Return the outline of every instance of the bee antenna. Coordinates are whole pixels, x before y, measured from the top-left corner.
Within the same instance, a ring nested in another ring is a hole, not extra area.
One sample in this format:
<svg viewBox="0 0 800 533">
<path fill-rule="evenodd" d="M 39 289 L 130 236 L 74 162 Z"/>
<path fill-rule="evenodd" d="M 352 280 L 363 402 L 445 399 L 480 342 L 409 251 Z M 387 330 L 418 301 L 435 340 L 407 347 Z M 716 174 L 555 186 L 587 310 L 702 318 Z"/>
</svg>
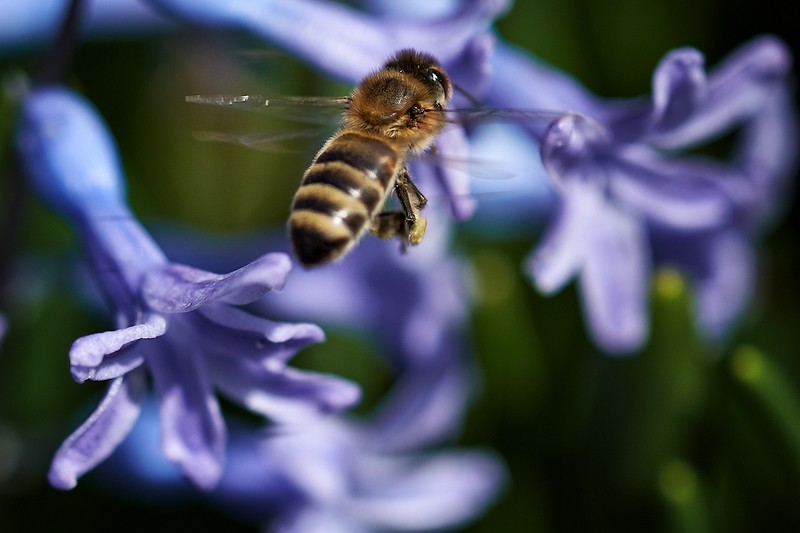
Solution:
<svg viewBox="0 0 800 533">
<path fill-rule="evenodd" d="M 465 97 L 473 106 L 478 107 L 482 107 L 483 105 L 480 100 L 460 85 L 453 83 L 453 88 L 459 93 Z"/>
</svg>

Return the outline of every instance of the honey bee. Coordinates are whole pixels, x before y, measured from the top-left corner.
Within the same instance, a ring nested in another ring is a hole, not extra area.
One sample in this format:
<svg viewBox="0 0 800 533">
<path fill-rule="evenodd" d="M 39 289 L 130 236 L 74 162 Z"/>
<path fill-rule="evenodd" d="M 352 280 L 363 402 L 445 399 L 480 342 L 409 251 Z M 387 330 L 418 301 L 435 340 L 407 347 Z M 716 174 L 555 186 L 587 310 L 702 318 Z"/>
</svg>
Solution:
<svg viewBox="0 0 800 533">
<path fill-rule="evenodd" d="M 427 222 L 421 212 L 428 200 L 414 183 L 407 164 L 408 158 L 435 147 L 433 142 L 447 122 L 446 107 L 453 95 L 453 85 L 444 68 L 432 55 L 411 49 L 402 49 L 378 69 L 364 77 L 347 97 L 283 97 L 204 95 L 186 96 L 186 102 L 232 106 L 288 108 L 297 104 L 317 108 L 333 104 L 343 105 L 339 128 L 323 145 L 304 174 L 292 202 L 288 226 L 294 254 L 305 268 L 324 265 L 340 259 L 368 232 L 382 239 L 400 238 L 404 248 L 419 244 L 424 238 Z M 511 110 L 480 110 L 480 116 L 502 118 Z M 393 193 L 397 197 L 400 210 L 384 211 L 384 205 Z M 204 136 L 208 140 L 231 140 L 226 135 Z M 251 141 L 233 137 L 233 142 L 250 145 Z"/>
<path fill-rule="evenodd" d="M 307 268 L 340 259 L 367 231 L 383 239 L 398 237 L 411 246 L 423 241 L 427 223 L 421 212 L 428 201 L 414 183 L 406 165 L 407 155 L 429 149 L 444 126 L 442 112 L 452 95 L 452 85 L 443 68 L 433 56 L 406 48 L 399 52 L 376 71 L 366 76 L 353 90 L 339 130 L 324 144 L 305 173 L 293 200 L 289 222 L 289 232 L 296 257 Z M 381 211 L 391 192 L 397 196 L 401 210 Z"/>
</svg>

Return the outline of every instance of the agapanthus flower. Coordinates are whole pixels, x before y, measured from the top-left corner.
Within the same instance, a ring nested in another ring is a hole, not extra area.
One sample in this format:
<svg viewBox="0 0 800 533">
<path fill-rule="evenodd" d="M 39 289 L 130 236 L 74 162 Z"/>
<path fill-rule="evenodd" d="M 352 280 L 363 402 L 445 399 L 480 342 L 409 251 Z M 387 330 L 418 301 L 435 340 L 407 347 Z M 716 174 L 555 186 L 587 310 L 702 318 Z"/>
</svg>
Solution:
<svg viewBox="0 0 800 533">
<path fill-rule="evenodd" d="M 380 283 L 362 275 L 371 269 L 352 270 L 360 260 L 382 258 L 385 265 L 396 252 L 367 244 L 344 259 L 350 266 L 314 283 L 315 272 L 307 273 L 305 283 L 292 283 L 289 287 L 327 287 L 329 295 L 303 307 L 333 320 L 335 308 L 344 310 L 335 320 L 372 336 L 385 351 L 387 344 L 380 343 L 389 326 L 380 320 L 362 322 L 370 314 L 394 313 L 401 333 L 418 310 L 433 328 L 449 329 L 435 341 L 423 340 L 415 344 L 408 331 L 405 343 L 395 347 L 395 356 L 406 361 L 390 390 L 374 410 L 362 418 L 343 415 L 308 424 L 286 424 L 263 433 L 232 430 L 228 468 L 210 500 L 232 511 L 237 517 L 267 523 L 269 531 L 292 532 L 337 531 L 424 531 L 452 528 L 477 518 L 496 498 L 504 486 L 507 474 L 501 460 L 491 451 L 461 449 L 445 446 L 455 435 L 474 384 L 470 378 L 462 334 L 447 314 L 433 315 L 429 312 L 438 294 L 433 281 L 459 286 L 458 276 L 441 278 L 426 263 L 403 269 L 390 265 L 388 277 Z M 158 494 L 176 487 L 177 479 L 153 452 L 152 436 L 125 443 L 105 472 L 108 477 L 131 476 Z M 397 294 L 405 286 L 410 296 L 391 303 L 373 297 Z M 353 291 L 343 302 L 332 289 L 340 286 Z M 289 297 L 281 308 L 286 309 L 303 298 Z M 434 291 L 429 298 L 418 298 L 422 288 Z M 152 422 L 135 431 L 152 431 Z M 413 278 L 429 278 L 430 285 L 421 282 Z M 395 283 L 398 287 L 380 290 Z"/>
<path fill-rule="evenodd" d="M 721 65 L 706 74 L 702 53 L 685 47 L 668 53 L 654 72 L 652 97 L 627 101 L 605 101 L 586 92 L 575 81 L 506 46 L 499 47 L 493 59 L 494 75 L 486 101 L 491 105 L 571 110 L 543 131 L 538 124 L 528 130 L 540 143 L 543 163 L 561 200 L 560 210 L 526 266 L 536 286 L 547 294 L 558 290 L 572 278 L 578 277 L 587 320 L 593 337 L 606 351 L 623 352 L 638 348 L 647 337 L 647 290 L 652 268 L 665 265 L 679 268 L 693 281 L 696 290 L 699 321 L 708 333 L 721 334 L 741 311 L 754 284 L 753 237 L 764 226 L 762 214 L 777 203 L 792 171 L 795 155 L 795 116 L 786 93 L 791 60 L 785 44 L 768 36 L 746 44 Z M 735 151 L 728 162 L 686 152 L 738 129 L 742 133 Z"/>
<path fill-rule="evenodd" d="M 428 530 L 454 526 L 476 517 L 495 499 L 505 484 L 505 468 L 492 452 L 457 449 L 449 445 L 458 435 L 465 411 L 478 385 L 470 363 L 465 323 L 471 294 L 465 264 L 448 249 L 453 227 L 442 210 L 432 210 L 427 238 L 412 253 L 402 254 L 398 247 L 376 239 L 365 239 L 346 258 L 325 268 L 295 273 L 284 291 L 258 303 L 260 308 L 287 318 L 306 316 L 328 328 L 345 330 L 366 337 L 387 360 L 394 383 L 373 409 L 360 419 L 350 415 L 326 419 L 325 423 L 284 425 L 262 437 L 251 433 L 235 435 L 228 469 L 211 499 L 234 511 L 234 515 L 267 521 L 275 531 L 379 531 Z M 265 247 L 261 238 L 227 245 L 221 254 L 218 247 L 184 235 L 171 239 L 170 253 L 206 265 L 222 266 L 221 262 Z M 109 475 L 125 475 L 130 465 L 148 461 L 146 447 L 141 442 L 126 444 Z M 288 249 L 284 234 L 266 247 Z M 163 475 L 145 482 L 164 484 Z"/>
<path fill-rule="evenodd" d="M 48 86 L 30 91 L 21 106 L 16 145 L 25 171 L 37 193 L 68 218 L 82 239 L 97 283 L 115 314 L 117 329 L 76 339 L 70 351 L 70 367 L 75 380 L 109 381 L 107 394 L 93 414 L 62 445 L 51 464 L 50 483 L 59 488 L 73 488 L 78 478 L 108 456 L 123 440 L 138 417 L 146 391 L 146 375 L 150 375 L 161 408 L 163 453 L 197 486 L 208 489 L 217 484 L 223 469 L 226 428 L 215 394 L 216 390 L 252 411 L 279 421 L 295 420 L 347 408 L 357 401 L 360 393 L 354 385 L 340 378 L 292 369 L 287 363 L 299 348 L 322 340 L 323 332 L 313 324 L 271 322 L 234 306 L 255 301 L 269 291 L 283 287 L 291 260 L 283 253 L 269 253 L 228 274 L 221 275 L 170 262 L 126 205 L 123 175 L 112 137 L 96 111 L 82 97 L 62 87 Z"/>
</svg>

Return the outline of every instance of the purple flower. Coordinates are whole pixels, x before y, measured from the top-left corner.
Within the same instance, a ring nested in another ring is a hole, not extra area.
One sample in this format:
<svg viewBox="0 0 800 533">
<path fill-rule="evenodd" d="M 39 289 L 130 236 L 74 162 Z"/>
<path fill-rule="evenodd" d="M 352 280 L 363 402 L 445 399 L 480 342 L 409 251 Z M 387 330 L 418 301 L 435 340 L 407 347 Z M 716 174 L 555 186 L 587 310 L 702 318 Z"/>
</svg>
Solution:
<svg viewBox="0 0 800 533">
<path fill-rule="evenodd" d="M 297 0 L 290 2 L 273 0 L 148 0 L 149 4 L 181 21 L 200 25 L 241 29 L 270 42 L 277 44 L 325 72 L 338 78 L 355 81 L 379 66 L 396 51 L 403 48 L 418 48 L 434 55 L 445 64 L 455 60 L 463 53 L 475 36 L 486 32 L 495 18 L 508 8 L 509 0 L 469 0 L 457 11 L 448 16 L 431 20 L 423 20 L 416 17 L 381 17 L 351 8 L 337 2 L 318 0 Z"/>
<path fill-rule="evenodd" d="M 545 129 L 534 123 L 528 132 L 540 141 L 542 161 L 561 199 L 561 206 L 544 239 L 531 256 L 527 268 L 536 286 L 547 294 L 558 290 L 573 277 L 578 278 L 589 328 L 598 344 L 612 353 L 637 349 L 647 337 L 647 290 L 652 267 L 674 266 L 689 276 L 696 288 L 699 322 L 711 335 L 723 332 L 742 309 L 755 282 L 751 241 L 762 225 L 763 214 L 777 201 L 793 166 L 795 154 L 795 116 L 786 93 L 791 58 L 783 43 L 767 36 L 747 44 L 707 75 L 700 52 L 684 48 L 669 53 L 655 69 L 652 98 L 629 101 L 603 101 L 586 93 L 574 81 L 506 47 L 499 48 L 493 62 L 496 74 L 486 100 L 493 105 L 571 109 Z M 730 161 L 679 153 L 714 139 L 739 127 L 743 135 Z"/>
<path fill-rule="evenodd" d="M 211 498 L 241 517 L 246 516 L 271 523 L 274 531 L 349 531 L 426 530 L 456 526 L 474 518 L 495 500 L 505 483 L 506 473 L 501 461 L 491 452 L 458 450 L 447 445 L 458 435 L 465 410 L 476 384 L 470 363 L 465 331 L 470 294 L 465 265 L 447 249 L 453 229 L 445 213 L 433 209 L 427 237 L 412 253 L 402 254 L 395 247 L 374 239 L 366 240 L 340 262 L 321 269 L 297 272 L 282 293 L 258 303 L 271 314 L 292 317 L 307 316 L 327 327 L 359 333 L 372 340 L 388 360 L 395 379 L 390 390 L 366 417 L 331 417 L 323 423 L 284 425 L 264 436 L 243 434 L 233 435 L 228 469 Z M 187 250 L 193 239 L 180 237 L 173 253 L 190 255 L 201 263 L 236 256 L 235 247 L 203 260 L 202 243 Z M 142 461 L 143 446 L 129 443 L 115 464 L 121 467 Z M 289 248 L 284 236 L 279 244 L 269 244 L 271 248 Z"/>
<path fill-rule="evenodd" d="M 294 370 L 287 363 L 297 350 L 324 337 L 317 325 L 273 322 L 250 314 L 234 306 L 255 301 L 270 290 L 282 288 L 291 263 L 285 254 L 270 253 L 229 274 L 220 275 L 169 262 L 125 204 L 123 176 L 113 141 L 105 125 L 89 103 L 62 87 L 44 87 L 28 93 L 21 108 L 17 147 L 27 174 L 38 193 L 71 221 L 82 238 L 96 281 L 114 312 L 118 330 L 79 337 L 70 350 L 70 368 L 76 381 L 95 380 L 111 382 L 105 397 L 90 418 L 67 439 L 55 455 L 50 473 L 50 483 L 59 488 L 73 488 L 78 477 L 107 457 L 126 436 L 139 415 L 146 392 L 146 374 L 151 377 L 159 401 L 162 424 L 162 449 L 165 457 L 177 463 L 192 482 L 206 490 L 214 486 L 222 474 L 227 429 L 214 391 L 219 391 L 254 412 L 283 422 L 347 408 L 359 400 L 357 387 L 339 378 Z"/>
</svg>

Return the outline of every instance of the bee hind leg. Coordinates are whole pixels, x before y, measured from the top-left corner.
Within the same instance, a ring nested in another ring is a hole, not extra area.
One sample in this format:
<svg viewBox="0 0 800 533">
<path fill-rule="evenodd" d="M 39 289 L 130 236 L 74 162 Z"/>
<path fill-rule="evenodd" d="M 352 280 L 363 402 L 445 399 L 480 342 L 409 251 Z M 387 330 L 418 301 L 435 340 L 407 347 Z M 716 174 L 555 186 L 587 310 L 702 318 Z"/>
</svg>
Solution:
<svg viewBox="0 0 800 533">
<path fill-rule="evenodd" d="M 394 191 L 398 199 L 403 212 L 405 216 L 405 234 L 408 244 L 417 245 L 423 240 L 427 225 L 427 220 L 420 213 L 427 203 L 427 199 L 415 185 L 406 167 L 403 167 L 398 175 L 395 185 Z"/>
<path fill-rule="evenodd" d="M 369 229 L 371 234 L 382 239 L 391 239 L 397 236 L 405 236 L 407 229 L 406 214 L 402 211 L 388 211 L 380 213 L 372 219 Z"/>
</svg>

